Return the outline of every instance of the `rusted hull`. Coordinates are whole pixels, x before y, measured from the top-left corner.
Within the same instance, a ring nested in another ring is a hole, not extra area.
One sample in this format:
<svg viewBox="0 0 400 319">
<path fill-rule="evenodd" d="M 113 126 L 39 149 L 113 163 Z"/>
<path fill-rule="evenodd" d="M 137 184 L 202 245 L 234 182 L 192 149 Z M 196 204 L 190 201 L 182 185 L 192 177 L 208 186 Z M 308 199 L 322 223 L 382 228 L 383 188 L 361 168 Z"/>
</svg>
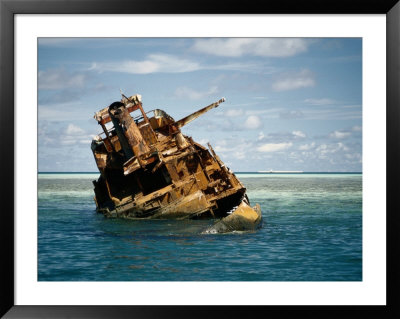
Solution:
<svg viewBox="0 0 400 319">
<path fill-rule="evenodd" d="M 104 214 L 106 217 L 117 218 L 152 219 L 187 219 L 210 218 L 218 218 L 226 216 L 229 211 L 234 207 L 238 205 L 245 195 L 245 188 L 238 187 L 214 194 L 215 188 L 212 193 L 204 191 L 195 179 L 191 179 L 185 183 L 169 185 L 163 188 L 144 196 L 139 196 L 133 200 L 129 197 L 119 200 L 113 197 L 113 203 L 109 205 L 98 206 L 97 211 Z"/>
<path fill-rule="evenodd" d="M 147 212 L 137 208 L 132 208 L 122 207 L 111 211 L 107 209 L 98 211 L 103 213 L 106 217 L 113 218 L 140 219 L 176 219 L 176 220 L 193 218 L 201 216 L 212 216 L 205 213 L 211 213 L 209 205 L 200 194 L 194 193 L 193 195 L 184 198 L 167 206 L 152 211 L 148 210 Z M 211 226 L 204 231 L 203 234 L 211 234 L 246 231 L 253 231 L 261 227 L 262 221 L 262 216 L 259 204 L 251 207 L 243 200 L 230 214 L 218 220 Z"/>
<path fill-rule="evenodd" d="M 97 136 L 92 143 L 92 149 L 96 163 L 100 172 L 99 180 L 93 181 L 97 211 L 111 218 L 146 219 L 173 219 L 222 218 L 223 223 L 235 224 L 232 229 L 239 230 L 238 217 L 241 221 L 241 227 L 256 228 L 261 222 L 249 206 L 245 187 L 215 153 L 209 143 L 207 148 L 197 143 L 192 138 L 182 134 L 180 128 L 194 119 L 222 103 L 224 98 L 180 120 L 176 121 L 162 110 L 153 110 L 154 116 L 147 116 L 142 107 L 140 95 L 128 98 L 124 96 L 121 102 L 114 102 L 108 107 L 96 113 L 95 118 L 104 130 L 104 138 Z M 134 118 L 129 113 L 140 110 L 142 116 Z M 110 130 L 105 127 L 107 123 L 114 125 Z M 230 228 L 217 226 L 222 232 Z"/>
</svg>

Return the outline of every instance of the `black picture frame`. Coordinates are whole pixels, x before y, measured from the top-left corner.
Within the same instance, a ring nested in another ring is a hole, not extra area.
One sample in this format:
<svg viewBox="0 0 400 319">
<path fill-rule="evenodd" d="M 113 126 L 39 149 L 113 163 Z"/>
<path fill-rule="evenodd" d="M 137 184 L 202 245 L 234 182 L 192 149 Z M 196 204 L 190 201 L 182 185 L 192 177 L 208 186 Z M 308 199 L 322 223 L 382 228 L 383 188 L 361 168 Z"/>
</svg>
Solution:
<svg viewBox="0 0 400 319">
<path fill-rule="evenodd" d="M 396 0 L 334 0 L 312 0 L 250 1 L 242 2 L 190 1 L 174 0 L 170 1 L 156 0 L 54 0 L 50 1 L 36 0 L 0 0 L 0 20 L 1 24 L 0 47 L 0 129 L 1 135 L 0 142 L 1 220 L 0 241 L 1 245 L 0 302 L 0 314 L 6 318 L 129 318 L 190 317 L 194 318 L 239 316 L 300 317 L 315 317 L 328 314 L 342 318 L 361 316 L 377 318 L 389 318 L 400 317 L 398 302 L 399 270 L 398 251 L 399 233 L 397 229 L 399 225 L 396 182 L 398 175 L 399 151 L 398 152 L 400 91 L 399 71 L 400 41 L 400 3 Z M 14 300 L 14 189 L 15 185 L 14 146 L 14 117 L 14 15 L 19 14 L 134 14 L 230 14 L 234 13 L 249 14 L 385 14 L 387 23 L 387 89 L 386 122 L 387 126 L 386 153 L 387 165 L 386 169 L 387 187 L 386 209 L 387 227 L 387 306 L 214 306 L 43 306 L 15 305 Z"/>
</svg>

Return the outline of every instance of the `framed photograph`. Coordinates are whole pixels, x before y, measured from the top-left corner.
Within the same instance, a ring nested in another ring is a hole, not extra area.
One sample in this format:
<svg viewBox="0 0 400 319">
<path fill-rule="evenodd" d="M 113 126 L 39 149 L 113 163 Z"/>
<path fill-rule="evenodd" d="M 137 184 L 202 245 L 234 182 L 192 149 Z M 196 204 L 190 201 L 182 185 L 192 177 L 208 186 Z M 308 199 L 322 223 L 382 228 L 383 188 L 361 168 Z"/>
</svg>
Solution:
<svg viewBox="0 0 400 319">
<path fill-rule="evenodd" d="M 2 182 L 2 238 L 1 314 L 6 318 L 35 317 L 107 317 L 216 316 L 249 312 L 271 316 L 294 315 L 306 316 L 331 311 L 344 318 L 359 314 L 391 317 L 399 313 L 395 284 L 399 281 L 393 245 L 398 239 L 394 180 L 397 176 L 397 151 L 399 91 L 399 4 L 395 0 L 382 3 L 351 1 L 346 7 L 330 1 L 316 5 L 311 1 L 264 4 L 226 5 L 214 3 L 95 1 L 1 1 L 1 78 Z"/>
</svg>

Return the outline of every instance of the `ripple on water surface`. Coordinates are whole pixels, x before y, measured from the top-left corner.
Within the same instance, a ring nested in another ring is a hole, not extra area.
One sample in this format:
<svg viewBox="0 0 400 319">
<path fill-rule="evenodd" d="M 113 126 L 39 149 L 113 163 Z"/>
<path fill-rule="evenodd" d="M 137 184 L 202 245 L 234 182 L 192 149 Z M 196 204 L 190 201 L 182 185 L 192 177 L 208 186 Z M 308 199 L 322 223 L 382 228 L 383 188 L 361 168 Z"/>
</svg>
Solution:
<svg viewBox="0 0 400 319">
<path fill-rule="evenodd" d="M 141 221 L 106 219 L 95 211 L 92 182 L 99 174 L 66 174 L 46 176 L 38 178 L 38 280 L 44 281 L 262 281 L 362 281 L 362 175 L 314 176 L 310 174 L 282 176 L 267 174 L 260 176 L 237 175 L 247 188 L 250 201 L 261 205 L 264 220 L 262 228 L 256 232 L 219 235 L 202 235 L 201 232 L 213 221 Z"/>
</svg>

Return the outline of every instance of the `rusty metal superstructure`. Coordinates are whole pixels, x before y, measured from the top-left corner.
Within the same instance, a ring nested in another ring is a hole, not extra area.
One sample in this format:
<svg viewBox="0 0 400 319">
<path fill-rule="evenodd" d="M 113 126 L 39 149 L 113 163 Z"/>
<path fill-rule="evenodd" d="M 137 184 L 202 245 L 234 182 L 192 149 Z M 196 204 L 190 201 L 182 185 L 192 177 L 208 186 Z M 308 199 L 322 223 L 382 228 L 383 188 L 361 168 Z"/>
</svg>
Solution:
<svg viewBox="0 0 400 319">
<path fill-rule="evenodd" d="M 181 128 L 193 120 L 224 102 L 223 98 L 177 121 L 159 108 L 148 112 L 143 111 L 141 96 L 137 94 L 129 98 L 122 94 L 122 99 L 97 112 L 94 117 L 104 131 L 93 139 L 91 147 L 100 175 L 97 181 L 93 181 L 97 211 L 109 217 L 140 219 L 179 219 L 216 218 L 222 220 L 207 232 L 223 232 L 231 230 L 241 230 L 254 229 L 260 224 L 261 216 L 259 205 L 251 209 L 246 193 L 246 189 L 231 170 L 227 168 L 208 143 L 208 149 L 182 133 Z"/>
</svg>

